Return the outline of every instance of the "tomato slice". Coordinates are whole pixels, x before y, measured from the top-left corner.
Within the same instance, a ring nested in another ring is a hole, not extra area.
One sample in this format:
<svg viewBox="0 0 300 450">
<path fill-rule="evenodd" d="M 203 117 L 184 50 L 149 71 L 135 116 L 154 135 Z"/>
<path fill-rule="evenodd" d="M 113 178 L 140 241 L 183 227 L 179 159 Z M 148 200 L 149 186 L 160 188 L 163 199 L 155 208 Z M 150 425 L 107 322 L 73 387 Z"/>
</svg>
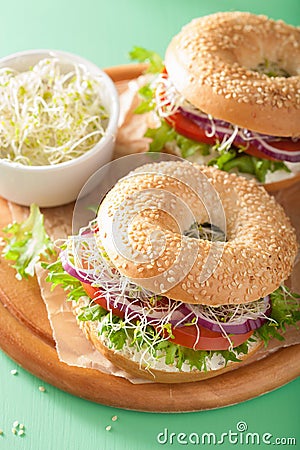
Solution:
<svg viewBox="0 0 300 450">
<path fill-rule="evenodd" d="M 290 152 L 296 151 L 300 151 L 300 139 L 297 140 L 299 141 L 294 141 L 291 139 L 287 139 L 289 138 L 278 141 L 277 141 L 270 143 L 273 146 L 279 149 L 281 149 L 285 151 L 292 151 Z"/>
<path fill-rule="evenodd" d="M 82 285 L 87 295 L 93 300 L 97 293 L 99 293 L 99 288 L 95 287 L 88 283 L 81 282 Z"/>
<path fill-rule="evenodd" d="M 180 134 L 190 139 L 200 142 L 210 144 L 214 144 L 216 140 L 215 137 L 208 137 L 203 129 L 192 121 L 184 116 L 179 112 L 174 114 L 163 119 Z"/>
<path fill-rule="evenodd" d="M 172 327 L 172 331 L 174 338 L 169 340 L 174 343 L 182 346 L 197 350 L 227 350 L 229 347 L 229 341 L 221 333 L 215 332 L 201 326 L 198 327 L 200 331 L 200 337 L 198 337 L 198 333 L 195 325 L 189 326 Z M 88 296 L 105 309 L 107 309 L 107 302 L 105 298 L 101 296 L 99 288 L 90 285 L 82 282 L 83 287 Z M 253 330 L 247 333 L 236 335 L 230 335 L 230 338 L 233 344 L 233 348 L 245 342 L 253 334 Z M 113 314 L 121 318 L 125 316 L 124 312 L 117 308 L 111 307 L 111 310 Z"/>
<path fill-rule="evenodd" d="M 208 137 L 203 129 L 198 125 L 190 119 L 186 117 L 179 112 L 177 112 L 170 116 L 164 118 L 166 122 L 176 130 L 180 134 L 190 139 L 200 142 L 210 144 L 214 144 L 216 141 L 215 137 Z M 287 138 L 282 138 L 284 139 L 274 142 L 270 142 L 271 145 L 279 149 L 287 151 L 300 151 L 300 138 L 296 142 L 291 139 Z M 276 158 L 273 158 L 261 152 L 254 146 L 254 145 L 250 144 L 245 152 L 253 156 L 260 158 L 276 161 Z M 162 73 L 167 74 L 165 66 L 162 70 Z"/>
<path fill-rule="evenodd" d="M 107 302 L 105 298 L 101 296 L 101 292 L 100 292 L 99 288 L 91 286 L 90 284 L 81 282 L 82 285 L 86 293 L 90 298 L 94 300 L 94 303 L 98 304 L 107 310 Z M 117 308 L 111 307 L 110 308 L 110 309 L 114 315 L 124 319 L 125 313 Z"/>
<path fill-rule="evenodd" d="M 247 149 L 242 153 L 246 153 L 257 158 L 264 159 L 272 161 L 278 161 L 277 159 L 270 156 L 258 150 L 255 146 L 251 145 L 248 145 Z"/>
<path fill-rule="evenodd" d="M 188 118 L 183 115 L 179 112 L 172 115 L 165 118 L 165 121 L 171 126 L 180 134 L 188 138 L 196 141 L 209 144 L 215 144 L 217 138 L 207 136 L 204 129 Z M 300 151 L 300 140 L 294 141 L 288 138 L 283 139 L 278 141 L 270 142 L 270 144 L 276 148 L 291 152 L 296 151 Z M 278 159 L 269 156 L 258 150 L 253 144 L 249 143 L 248 147 L 244 152 L 255 157 L 275 161 Z"/>
<path fill-rule="evenodd" d="M 198 337 L 196 325 L 187 326 L 175 327 L 171 330 L 175 338 L 169 340 L 184 347 L 192 348 L 196 350 L 228 350 L 230 344 L 227 338 L 220 333 L 211 331 L 201 326 L 198 326 L 200 333 L 200 337 Z M 233 347 L 240 345 L 250 338 L 254 331 L 249 332 L 244 334 L 234 335 L 230 335 L 230 338 L 233 344 Z"/>
<path fill-rule="evenodd" d="M 300 151 L 300 140 L 297 142 L 295 142 L 290 139 L 291 140 L 285 140 L 283 139 L 279 141 L 269 142 L 269 144 L 278 149 L 281 150 L 293 152 L 294 151 Z M 264 153 L 258 150 L 254 145 L 250 144 L 249 144 L 248 148 L 245 151 L 245 153 L 249 154 L 255 157 L 261 158 L 273 161 L 278 161 L 277 159 L 267 155 Z"/>
</svg>

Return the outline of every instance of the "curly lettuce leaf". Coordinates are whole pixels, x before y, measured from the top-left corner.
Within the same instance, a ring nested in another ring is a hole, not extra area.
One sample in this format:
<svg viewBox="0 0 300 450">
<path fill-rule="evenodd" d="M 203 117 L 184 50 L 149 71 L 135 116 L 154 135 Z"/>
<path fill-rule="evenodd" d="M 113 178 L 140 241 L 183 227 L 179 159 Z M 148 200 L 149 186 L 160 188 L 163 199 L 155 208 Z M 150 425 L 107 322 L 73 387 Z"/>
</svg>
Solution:
<svg viewBox="0 0 300 450">
<path fill-rule="evenodd" d="M 42 267 L 48 271 L 46 281 L 52 284 L 51 289 L 52 291 L 56 286 L 60 286 L 63 290 L 68 292 L 67 295 L 67 299 L 71 301 L 78 301 L 82 296 L 86 296 L 85 292 L 80 281 L 67 273 L 64 269 L 59 258 L 58 260 L 50 264 L 42 263 Z"/>
<path fill-rule="evenodd" d="M 157 128 L 148 128 L 144 136 L 152 139 L 152 142 L 150 144 L 148 152 L 160 152 L 164 147 L 167 142 L 171 142 L 175 140 L 176 133 L 174 129 L 168 125 L 165 121 L 162 121 L 161 126 Z"/>
<path fill-rule="evenodd" d="M 279 340 L 284 340 L 284 336 L 281 335 L 286 331 L 286 325 L 299 327 L 297 324 L 300 319 L 300 309 L 299 311 L 300 303 L 300 295 L 293 293 L 287 288 L 285 286 L 281 286 L 270 295 L 272 308 L 271 317 L 275 321 L 268 321 L 263 326 L 256 330 L 256 334 L 264 341 L 265 346 L 267 346 L 271 338 L 275 338 Z"/>
<path fill-rule="evenodd" d="M 287 172 L 291 172 L 289 168 L 282 162 L 278 161 L 273 161 L 259 158 L 243 153 L 243 151 L 236 149 L 232 148 L 229 150 L 224 150 L 220 152 L 220 155 L 210 161 L 209 161 L 208 165 L 216 166 L 220 169 L 228 172 L 235 168 L 242 173 L 248 173 L 256 177 L 256 179 L 262 183 L 265 183 L 266 176 L 269 171 L 272 173 L 278 170 L 283 170 Z"/>
<path fill-rule="evenodd" d="M 142 47 L 135 46 L 129 53 L 130 60 L 135 60 L 142 63 L 142 62 L 150 64 L 145 73 L 159 74 L 162 70 L 164 66 L 162 58 L 156 52 L 148 50 Z M 141 87 L 138 92 L 141 101 L 137 108 L 134 111 L 135 114 L 143 114 L 150 111 L 155 109 L 156 106 L 155 101 L 155 92 L 151 84 L 152 83 L 148 83 Z"/>
<path fill-rule="evenodd" d="M 139 105 L 138 105 L 134 111 L 135 114 L 143 114 L 150 111 L 154 110 L 156 105 L 155 100 L 154 91 L 151 87 L 149 83 L 140 88 L 138 91 L 139 96 L 142 100 Z"/>
<path fill-rule="evenodd" d="M 154 51 L 148 50 L 142 47 L 136 46 L 129 52 L 129 56 L 131 60 L 140 62 L 141 63 L 148 63 L 149 65 L 148 70 L 147 68 L 146 72 L 155 74 L 161 72 L 164 66 L 163 61 L 160 55 Z"/>
<path fill-rule="evenodd" d="M 183 158 L 187 158 L 193 155 L 198 152 L 202 155 L 209 155 L 211 147 L 207 144 L 197 142 L 191 139 L 185 137 L 176 132 L 166 121 L 162 121 L 160 127 L 154 129 L 149 127 L 144 136 L 152 139 L 152 140 L 149 146 L 149 152 L 161 152 L 168 142 L 176 141 L 175 142 L 180 151 Z"/>
<path fill-rule="evenodd" d="M 21 223 L 14 222 L 3 229 L 5 235 L 4 240 L 6 243 L 3 253 L 4 258 L 13 261 L 12 267 L 17 271 L 16 278 L 20 280 L 34 275 L 35 264 L 40 261 L 41 257 L 49 259 L 50 255 L 54 254 L 54 246 L 51 240 L 47 234 L 44 227 L 44 218 L 37 205 L 32 204 L 30 208 L 30 213 L 27 219 Z"/>
</svg>

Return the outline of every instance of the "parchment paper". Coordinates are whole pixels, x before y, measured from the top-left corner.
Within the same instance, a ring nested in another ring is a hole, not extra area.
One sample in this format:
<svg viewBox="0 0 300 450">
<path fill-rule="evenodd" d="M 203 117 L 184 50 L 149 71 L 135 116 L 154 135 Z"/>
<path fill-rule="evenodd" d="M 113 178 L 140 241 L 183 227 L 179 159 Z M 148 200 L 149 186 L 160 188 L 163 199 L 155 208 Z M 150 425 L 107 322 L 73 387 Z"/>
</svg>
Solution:
<svg viewBox="0 0 300 450">
<path fill-rule="evenodd" d="M 126 378 L 133 383 L 147 383 L 147 381 L 133 376 L 115 366 L 109 361 L 99 352 L 95 348 L 85 336 L 77 324 L 76 319 L 71 309 L 70 302 L 66 301 L 66 293 L 58 286 L 51 292 L 51 284 L 46 282 L 47 271 L 38 264 L 36 267 L 36 273 L 41 290 L 41 294 L 45 303 L 54 338 L 59 359 L 66 364 L 73 366 L 96 369 L 108 374 Z"/>
</svg>

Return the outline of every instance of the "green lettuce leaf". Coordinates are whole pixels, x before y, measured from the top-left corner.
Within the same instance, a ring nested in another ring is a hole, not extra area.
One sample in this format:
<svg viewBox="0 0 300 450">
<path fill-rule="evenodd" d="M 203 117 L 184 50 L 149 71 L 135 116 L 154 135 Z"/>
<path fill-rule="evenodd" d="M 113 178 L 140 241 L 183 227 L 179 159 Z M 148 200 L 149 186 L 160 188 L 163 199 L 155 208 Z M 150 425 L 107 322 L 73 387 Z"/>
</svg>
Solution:
<svg viewBox="0 0 300 450">
<path fill-rule="evenodd" d="M 152 139 L 149 148 L 148 152 L 158 152 L 162 151 L 166 143 L 174 141 L 178 147 L 180 151 L 183 158 L 187 158 L 193 155 L 197 152 L 202 155 L 209 155 L 211 146 L 204 143 L 200 143 L 185 137 L 176 132 L 168 123 L 163 120 L 161 123 L 160 127 L 154 129 L 149 127 L 144 136 Z"/>
<path fill-rule="evenodd" d="M 291 172 L 289 168 L 282 162 L 278 161 L 273 161 L 265 159 L 261 159 L 244 153 L 238 149 L 231 148 L 230 150 L 225 150 L 221 151 L 219 156 L 209 161 L 208 165 L 212 165 L 216 166 L 220 169 L 228 172 L 235 168 L 242 173 L 248 173 L 256 177 L 256 179 L 264 184 L 266 176 L 269 171 L 272 173 L 278 170 L 283 170 L 287 172 Z"/>
<path fill-rule="evenodd" d="M 151 141 L 149 148 L 149 152 L 160 152 L 164 147 L 167 142 L 171 142 L 174 141 L 176 134 L 175 130 L 168 125 L 165 121 L 162 121 L 161 126 L 157 128 L 154 129 L 149 127 L 144 136 L 152 139 L 152 143 Z"/>
<path fill-rule="evenodd" d="M 157 74 L 161 72 L 164 66 L 162 58 L 155 52 L 146 49 L 141 47 L 135 47 L 129 52 L 129 56 L 131 60 L 135 60 L 139 62 L 144 62 L 149 64 L 148 69 L 144 72 L 148 73 Z M 147 84 L 141 87 L 138 92 L 141 102 L 138 106 L 134 111 L 135 114 L 143 114 L 150 111 L 155 109 L 155 93 L 151 83 L 147 83 Z"/>
<path fill-rule="evenodd" d="M 140 88 L 138 91 L 139 96 L 142 100 L 138 106 L 134 111 L 135 114 L 143 114 L 150 111 L 155 109 L 155 102 L 154 91 L 151 87 L 149 83 Z"/>
<path fill-rule="evenodd" d="M 71 301 L 78 301 L 82 296 L 86 296 L 85 292 L 80 281 L 67 273 L 64 269 L 60 260 L 58 260 L 50 264 L 42 263 L 42 267 L 48 271 L 46 281 L 52 283 L 51 290 L 53 290 L 56 286 L 60 286 L 63 290 L 68 292 L 67 295 L 67 299 Z M 96 320 L 94 319 L 87 319 L 90 320 Z"/>
<path fill-rule="evenodd" d="M 6 245 L 3 251 L 3 256 L 7 259 L 13 261 L 12 267 L 17 270 L 16 278 L 20 280 L 34 275 L 34 269 L 35 265 L 42 257 L 49 258 L 54 252 L 54 246 L 46 232 L 44 226 L 44 218 L 37 205 L 32 204 L 30 208 L 30 213 L 27 219 L 21 223 L 14 222 L 3 229 L 5 235 L 4 239 Z"/>
<path fill-rule="evenodd" d="M 81 308 L 82 312 L 77 318 L 81 321 L 100 321 L 103 316 L 107 315 L 107 310 L 106 310 L 98 304 L 93 304 L 95 305 L 89 305 Z"/>
<path fill-rule="evenodd" d="M 275 338 L 279 340 L 284 340 L 283 334 L 286 330 L 286 325 L 299 327 L 297 324 L 300 319 L 299 301 L 300 295 L 293 293 L 287 288 L 285 286 L 281 286 L 270 295 L 272 307 L 271 317 L 275 321 L 269 321 L 263 325 L 263 326 L 256 330 L 256 335 L 260 337 L 264 342 L 265 346 L 267 346 L 271 338 Z"/>
<path fill-rule="evenodd" d="M 160 55 L 157 53 L 153 51 L 148 50 L 142 47 L 135 46 L 129 53 L 129 56 L 131 60 L 140 62 L 141 63 L 146 63 L 150 64 L 146 72 L 151 73 L 157 73 L 161 72 L 164 66 L 163 61 Z"/>
</svg>

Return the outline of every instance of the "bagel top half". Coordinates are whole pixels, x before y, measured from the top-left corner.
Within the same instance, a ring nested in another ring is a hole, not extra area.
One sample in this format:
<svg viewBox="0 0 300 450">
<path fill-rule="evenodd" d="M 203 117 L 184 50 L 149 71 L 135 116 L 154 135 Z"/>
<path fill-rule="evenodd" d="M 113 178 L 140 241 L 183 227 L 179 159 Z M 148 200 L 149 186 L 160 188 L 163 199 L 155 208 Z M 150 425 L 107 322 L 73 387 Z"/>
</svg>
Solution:
<svg viewBox="0 0 300 450">
<path fill-rule="evenodd" d="M 172 299 L 188 303 L 214 305 L 246 303 L 257 300 L 274 291 L 291 273 L 297 250 L 295 231 L 281 206 L 264 189 L 253 182 L 215 168 L 195 165 L 185 161 L 147 164 L 130 173 L 113 187 L 101 204 L 98 213 L 99 243 L 120 273 L 133 280 L 136 284 L 157 294 L 162 294 Z M 219 226 L 226 234 L 226 242 L 215 242 L 186 236 L 184 232 L 195 222 L 200 223 L 208 222 Z"/>
<path fill-rule="evenodd" d="M 173 38 L 167 49 L 165 57 L 165 66 L 172 83 L 183 97 L 205 113 L 247 129 L 266 134 L 284 137 L 300 137 L 300 29 L 279 21 L 270 20 L 265 16 L 242 12 L 223 12 L 196 19 L 184 26 L 180 33 Z M 272 76 L 263 72 L 261 68 L 270 66 L 278 69 L 279 76 Z"/>
</svg>

